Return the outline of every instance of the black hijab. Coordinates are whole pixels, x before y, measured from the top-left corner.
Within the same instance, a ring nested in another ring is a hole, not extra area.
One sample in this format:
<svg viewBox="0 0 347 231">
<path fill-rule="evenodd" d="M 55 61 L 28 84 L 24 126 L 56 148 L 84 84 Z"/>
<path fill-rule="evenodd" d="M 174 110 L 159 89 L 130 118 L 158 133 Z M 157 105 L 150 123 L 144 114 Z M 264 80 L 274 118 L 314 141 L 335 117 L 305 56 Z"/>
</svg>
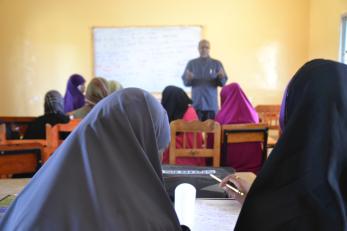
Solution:
<svg viewBox="0 0 347 231">
<path fill-rule="evenodd" d="M 161 103 L 166 110 L 169 118 L 169 122 L 174 121 L 172 120 L 182 119 L 184 114 L 188 108 L 189 104 L 193 103 L 192 102 L 190 98 L 188 96 L 184 91 L 184 90 L 178 87 L 174 86 L 167 86 L 164 90 L 162 94 L 162 96 Z"/>
<path fill-rule="evenodd" d="M 347 103 L 347 66 L 333 61 L 323 60 L 314 60 L 305 64 L 295 75 L 287 88 L 285 117 L 284 122 L 285 130 L 252 186 L 241 211 L 235 230 L 256 230 L 260 231 L 283 230 L 347 230 Z"/>
<path fill-rule="evenodd" d="M 49 124 L 53 126 L 60 123 L 64 124 L 69 122 L 70 120 L 69 116 L 65 115 L 64 112 L 63 99 L 61 95 L 57 90 L 51 90 L 46 93 L 45 97 L 44 106 L 44 115 L 41 116 L 35 119 L 35 121 L 30 124 L 24 136 L 24 139 L 46 139 L 46 124 Z M 62 136 L 62 138 L 66 138 L 67 134 Z"/>
</svg>

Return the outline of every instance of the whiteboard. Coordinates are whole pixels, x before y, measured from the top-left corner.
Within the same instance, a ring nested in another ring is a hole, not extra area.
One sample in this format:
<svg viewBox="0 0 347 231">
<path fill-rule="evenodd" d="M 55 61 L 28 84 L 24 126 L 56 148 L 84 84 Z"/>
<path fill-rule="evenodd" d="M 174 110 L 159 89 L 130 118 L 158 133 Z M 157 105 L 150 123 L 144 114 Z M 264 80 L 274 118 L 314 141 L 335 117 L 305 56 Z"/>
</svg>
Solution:
<svg viewBox="0 0 347 231">
<path fill-rule="evenodd" d="M 167 85 L 175 85 L 185 89 L 181 77 L 189 60 L 198 57 L 198 44 L 201 38 L 201 26 L 169 26 L 167 27 L 138 27 L 116 28 L 93 28 L 94 64 L 94 72 L 95 76 L 118 81 L 125 87 L 138 87 L 146 90 L 150 92 L 161 92 Z"/>
</svg>

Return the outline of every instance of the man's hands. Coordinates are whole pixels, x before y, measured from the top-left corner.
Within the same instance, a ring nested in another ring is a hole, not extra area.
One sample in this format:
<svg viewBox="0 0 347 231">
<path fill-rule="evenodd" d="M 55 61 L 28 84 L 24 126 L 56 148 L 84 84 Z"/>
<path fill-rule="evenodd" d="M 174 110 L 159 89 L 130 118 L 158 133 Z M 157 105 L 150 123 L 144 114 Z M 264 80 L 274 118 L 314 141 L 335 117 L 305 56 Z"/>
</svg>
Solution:
<svg viewBox="0 0 347 231">
<path fill-rule="evenodd" d="M 222 78 L 225 76 L 225 72 L 223 68 L 222 68 L 218 71 L 217 76 L 217 78 L 221 79 Z"/>
<path fill-rule="evenodd" d="M 190 81 L 194 78 L 194 75 L 191 71 L 187 70 L 186 72 L 187 80 Z"/>
</svg>

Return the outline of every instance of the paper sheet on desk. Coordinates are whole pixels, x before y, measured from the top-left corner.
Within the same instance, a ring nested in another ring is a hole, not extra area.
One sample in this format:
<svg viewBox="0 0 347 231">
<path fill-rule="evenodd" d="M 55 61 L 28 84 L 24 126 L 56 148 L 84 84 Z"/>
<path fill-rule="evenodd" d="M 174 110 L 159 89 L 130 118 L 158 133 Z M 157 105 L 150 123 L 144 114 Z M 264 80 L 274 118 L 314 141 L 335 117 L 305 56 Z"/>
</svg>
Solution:
<svg viewBox="0 0 347 231">
<path fill-rule="evenodd" d="M 9 207 L 11 204 L 15 199 L 17 195 L 8 195 L 6 196 L 0 200 L 0 221 L 4 215 L 6 211 Z"/>
<path fill-rule="evenodd" d="M 221 193 L 225 192 L 224 189 L 223 190 L 220 186 L 219 188 L 219 184 L 213 184 L 215 185 L 210 185 L 203 188 L 201 188 L 201 190 L 206 191 L 217 192 Z"/>
<path fill-rule="evenodd" d="M 193 231 L 202 231 L 211 230 L 218 231 L 233 230 L 235 226 L 237 219 L 241 209 L 241 205 L 237 201 L 233 200 L 207 199 L 197 199 L 195 205 L 195 210 L 194 227 L 191 227 Z"/>
</svg>

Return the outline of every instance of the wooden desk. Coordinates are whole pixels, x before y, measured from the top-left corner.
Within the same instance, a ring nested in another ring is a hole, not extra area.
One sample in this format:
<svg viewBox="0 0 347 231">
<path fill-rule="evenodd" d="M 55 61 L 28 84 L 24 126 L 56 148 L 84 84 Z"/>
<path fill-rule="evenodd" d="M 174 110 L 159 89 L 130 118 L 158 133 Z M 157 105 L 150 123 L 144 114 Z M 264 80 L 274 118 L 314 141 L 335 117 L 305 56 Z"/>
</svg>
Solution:
<svg viewBox="0 0 347 231">
<path fill-rule="evenodd" d="M 241 204 L 235 200 L 227 199 L 196 199 L 195 205 L 194 216 L 194 224 L 191 228 L 192 231 L 199 231 L 212 230 L 217 231 L 234 230 L 239 214 L 241 210 Z M 256 177 L 255 173 L 249 172 L 236 172 L 235 174 L 245 180 L 251 185 L 254 181 Z"/>
<path fill-rule="evenodd" d="M 233 230 L 237 220 L 239 214 L 241 209 L 241 205 L 237 201 L 228 199 L 197 199 L 195 204 L 195 208 L 194 227 L 190 230 L 195 231 L 202 231 L 211 230 L 218 231 Z M 31 179 L 0 179 L 0 198 L 10 194 L 18 194 Z"/>
</svg>

